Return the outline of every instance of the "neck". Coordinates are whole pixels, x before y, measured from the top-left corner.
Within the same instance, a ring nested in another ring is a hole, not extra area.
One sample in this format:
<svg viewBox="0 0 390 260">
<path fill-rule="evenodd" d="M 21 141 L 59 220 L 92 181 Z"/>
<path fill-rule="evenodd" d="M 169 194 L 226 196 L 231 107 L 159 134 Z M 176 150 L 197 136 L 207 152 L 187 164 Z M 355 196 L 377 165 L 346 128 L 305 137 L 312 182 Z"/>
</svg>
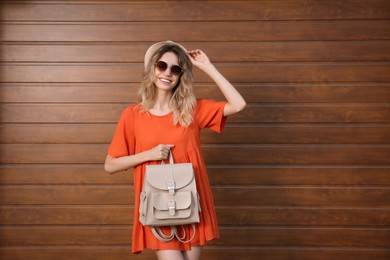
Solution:
<svg viewBox="0 0 390 260">
<path fill-rule="evenodd" d="M 165 92 L 159 92 L 155 102 L 153 106 L 154 109 L 169 110 L 170 108 L 169 104 L 172 97 L 172 93 L 170 91 L 169 93 Z"/>
<path fill-rule="evenodd" d="M 173 111 L 172 110 L 169 104 L 169 102 L 171 98 L 172 95 L 159 94 L 157 97 L 156 101 L 153 106 L 149 111 L 151 113 L 155 115 L 159 115 L 160 116 L 168 114 Z"/>
</svg>

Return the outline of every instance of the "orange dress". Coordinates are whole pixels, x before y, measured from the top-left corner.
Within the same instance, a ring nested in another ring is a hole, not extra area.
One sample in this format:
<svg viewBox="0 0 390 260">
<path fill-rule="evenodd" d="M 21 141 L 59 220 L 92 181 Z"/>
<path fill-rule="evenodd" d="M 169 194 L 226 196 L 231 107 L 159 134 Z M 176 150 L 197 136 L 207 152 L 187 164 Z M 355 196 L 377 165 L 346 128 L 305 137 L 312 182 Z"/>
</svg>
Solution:
<svg viewBox="0 0 390 260">
<path fill-rule="evenodd" d="M 189 250 L 192 246 L 203 245 L 208 241 L 219 237 L 219 232 L 213 199 L 207 173 L 200 146 L 200 130 L 203 128 L 209 128 L 214 131 L 221 132 L 225 125 L 227 119 L 223 115 L 224 107 L 227 102 L 217 102 L 212 100 L 198 99 L 195 111 L 194 122 L 187 128 L 180 125 L 181 124 L 173 125 L 173 113 L 163 116 L 156 116 L 142 110 L 139 104 L 130 106 L 124 110 L 120 118 L 112 141 L 107 153 L 114 158 L 136 154 L 150 149 L 160 144 L 174 144 L 175 146 L 172 151 L 174 157 L 175 163 L 180 163 L 191 162 L 193 166 L 201 205 L 200 222 L 196 227 L 196 234 L 193 240 L 188 243 L 181 243 L 176 238 L 169 242 L 161 242 L 154 236 L 149 227 L 144 227 L 139 221 L 139 196 L 142 189 L 146 164 L 156 164 L 161 162 L 151 161 L 134 167 L 134 191 L 135 195 L 132 243 L 132 253 L 139 253 L 146 248 L 155 249 Z M 191 225 L 186 226 L 187 240 L 193 233 Z"/>
</svg>

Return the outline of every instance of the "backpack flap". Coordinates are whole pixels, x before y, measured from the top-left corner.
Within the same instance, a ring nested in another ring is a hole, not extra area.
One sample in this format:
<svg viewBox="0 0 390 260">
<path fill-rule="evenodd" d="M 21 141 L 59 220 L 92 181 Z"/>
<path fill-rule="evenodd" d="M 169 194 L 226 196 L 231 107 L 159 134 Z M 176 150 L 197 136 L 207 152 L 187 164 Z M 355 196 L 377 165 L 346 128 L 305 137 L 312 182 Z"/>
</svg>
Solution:
<svg viewBox="0 0 390 260">
<path fill-rule="evenodd" d="M 191 208 L 192 196 L 190 191 L 186 192 L 177 192 L 173 196 L 167 193 L 166 194 L 160 193 L 152 193 L 153 214 L 155 218 L 160 220 L 167 219 L 185 219 L 191 217 Z"/>
<path fill-rule="evenodd" d="M 175 164 L 153 165 L 146 165 L 146 176 L 145 180 L 152 186 L 157 189 L 164 190 L 170 190 L 173 195 L 172 189 L 177 190 L 182 188 L 190 184 L 194 177 L 193 169 L 191 163 L 183 163 L 179 164 Z M 154 175 L 152 177 L 148 175 Z"/>
</svg>

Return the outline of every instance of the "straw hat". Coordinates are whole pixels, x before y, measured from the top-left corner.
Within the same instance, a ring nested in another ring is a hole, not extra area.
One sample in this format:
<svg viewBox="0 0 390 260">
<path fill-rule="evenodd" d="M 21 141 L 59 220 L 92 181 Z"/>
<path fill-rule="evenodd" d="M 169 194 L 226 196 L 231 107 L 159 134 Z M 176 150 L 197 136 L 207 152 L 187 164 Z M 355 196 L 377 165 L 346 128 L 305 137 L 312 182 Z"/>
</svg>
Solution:
<svg viewBox="0 0 390 260">
<path fill-rule="evenodd" d="M 144 61 L 144 67 L 146 68 L 151 59 L 151 58 L 156 51 L 163 46 L 169 44 L 176 45 L 183 49 L 187 54 L 187 50 L 181 45 L 175 42 L 171 41 L 162 41 L 154 44 L 149 47 L 145 54 Z"/>
</svg>

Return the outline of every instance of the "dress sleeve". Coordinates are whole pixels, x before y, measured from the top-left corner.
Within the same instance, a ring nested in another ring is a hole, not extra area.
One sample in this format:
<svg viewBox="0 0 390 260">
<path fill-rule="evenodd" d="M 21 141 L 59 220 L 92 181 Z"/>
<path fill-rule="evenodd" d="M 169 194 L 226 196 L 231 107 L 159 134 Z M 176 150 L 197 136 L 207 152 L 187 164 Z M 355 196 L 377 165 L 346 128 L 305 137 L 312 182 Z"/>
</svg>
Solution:
<svg viewBox="0 0 390 260">
<path fill-rule="evenodd" d="M 196 109 L 195 120 L 200 128 L 209 128 L 214 131 L 220 133 L 222 132 L 225 125 L 227 117 L 223 115 L 226 102 L 218 102 L 213 100 L 203 99 L 198 99 Z"/>
<path fill-rule="evenodd" d="M 117 124 L 115 132 L 112 140 L 108 150 L 109 155 L 115 158 L 126 156 L 134 154 L 135 148 L 135 140 L 133 124 L 134 125 L 133 111 L 132 107 L 129 107 L 123 111 L 119 120 Z"/>
</svg>

